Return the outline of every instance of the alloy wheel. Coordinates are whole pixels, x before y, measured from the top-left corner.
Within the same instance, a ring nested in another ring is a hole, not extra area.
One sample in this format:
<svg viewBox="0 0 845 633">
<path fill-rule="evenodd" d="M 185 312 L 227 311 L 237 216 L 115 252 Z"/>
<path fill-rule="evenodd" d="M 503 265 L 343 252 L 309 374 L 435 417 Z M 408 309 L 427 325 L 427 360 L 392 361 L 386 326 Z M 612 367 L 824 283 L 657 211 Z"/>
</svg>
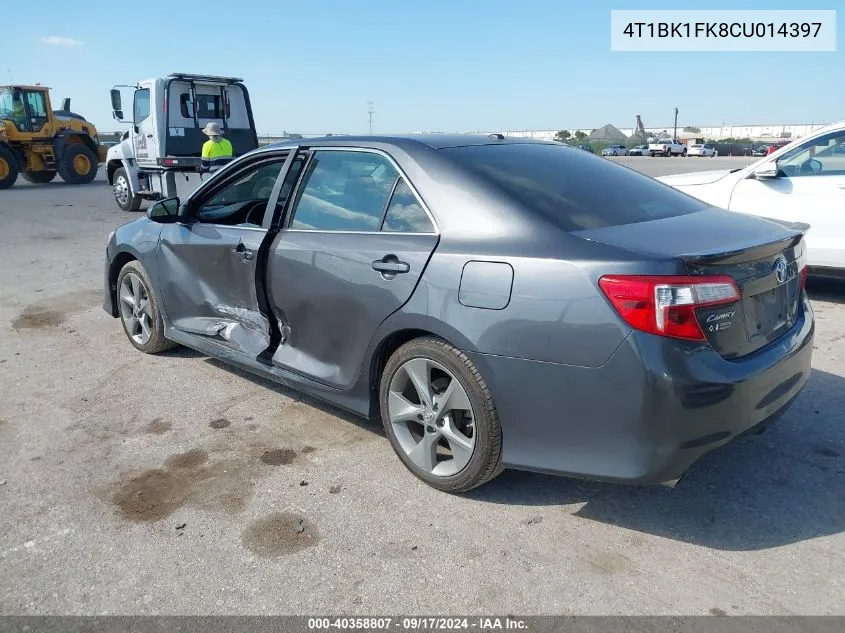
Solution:
<svg viewBox="0 0 845 633">
<path fill-rule="evenodd" d="M 114 197 L 120 205 L 127 205 L 129 200 L 129 188 L 127 180 L 124 176 L 119 176 L 115 181 L 113 187 Z"/>
<path fill-rule="evenodd" d="M 122 279 L 118 293 L 120 314 L 127 332 L 132 339 L 139 345 L 144 345 L 150 340 L 153 317 L 148 291 L 140 277 L 132 272 L 128 272 Z"/>
<path fill-rule="evenodd" d="M 445 477 L 457 474 L 467 466 L 475 448 L 475 420 L 468 394 L 457 378 L 441 364 L 426 358 L 414 358 L 401 365 L 391 379 L 388 397 L 388 415 L 396 440 L 411 462 L 428 474 Z"/>
</svg>

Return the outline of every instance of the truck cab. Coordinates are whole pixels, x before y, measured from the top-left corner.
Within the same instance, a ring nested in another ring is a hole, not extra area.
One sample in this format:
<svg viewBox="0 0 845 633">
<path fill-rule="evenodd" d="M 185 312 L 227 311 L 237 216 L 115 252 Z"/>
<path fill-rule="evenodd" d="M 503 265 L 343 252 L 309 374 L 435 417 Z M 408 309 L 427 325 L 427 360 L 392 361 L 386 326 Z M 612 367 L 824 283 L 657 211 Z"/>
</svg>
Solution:
<svg viewBox="0 0 845 633">
<path fill-rule="evenodd" d="M 178 73 L 142 81 L 134 86 L 116 86 L 111 92 L 113 115 L 118 121 L 131 123 L 127 138 L 108 150 L 107 171 L 118 205 L 125 210 L 137 210 L 144 199 L 155 200 L 179 195 L 177 180 L 182 189 L 193 188 L 200 182 L 202 169 L 201 150 L 207 138 L 202 131 L 207 123 L 216 122 L 232 145 L 236 157 L 259 147 L 248 90 L 240 78 Z M 121 88 L 132 90 L 132 112 L 124 112 Z"/>
</svg>

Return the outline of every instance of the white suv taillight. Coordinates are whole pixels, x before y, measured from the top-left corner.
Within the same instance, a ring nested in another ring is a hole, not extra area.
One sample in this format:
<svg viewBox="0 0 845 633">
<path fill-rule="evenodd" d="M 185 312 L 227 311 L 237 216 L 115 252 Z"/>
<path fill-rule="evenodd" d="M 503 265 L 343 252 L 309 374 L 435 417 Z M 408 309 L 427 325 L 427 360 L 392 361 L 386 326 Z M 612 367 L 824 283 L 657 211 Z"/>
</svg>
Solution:
<svg viewBox="0 0 845 633">
<path fill-rule="evenodd" d="M 686 276 L 630 276 L 612 275 L 602 277 L 599 281 L 600 287 L 623 319 L 634 328 L 657 335 L 703 342 L 706 338 L 695 316 L 695 310 L 702 307 L 737 302 L 741 297 L 735 282 L 730 276 L 711 276 L 694 278 Z"/>
</svg>

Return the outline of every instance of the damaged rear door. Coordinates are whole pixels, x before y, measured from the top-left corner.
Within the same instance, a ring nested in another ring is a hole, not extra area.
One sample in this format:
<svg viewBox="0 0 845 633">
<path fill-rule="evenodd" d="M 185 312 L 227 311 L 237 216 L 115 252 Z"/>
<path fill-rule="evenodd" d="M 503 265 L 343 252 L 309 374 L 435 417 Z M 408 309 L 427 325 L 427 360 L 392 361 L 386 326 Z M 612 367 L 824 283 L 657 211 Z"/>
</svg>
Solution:
<svg viewBox="0 0 845 633">
<path fill-rule="evenodd" d="M 287 159 L 295 150 L 261 155 L 222 172 L 188 199 L 181 210 L 183 221 L 164 226 L 160 236 L 158 259 L 159 282 L 165 311 L 174 327 L 186 333 L 210 338 L 255 358 L 270 344 L 270 327 L 264 300 L 258 289 L 256 273 L 261 273 L 261 248 L 280 200 L 281 182 L 290 163 Z"/>
</svg>

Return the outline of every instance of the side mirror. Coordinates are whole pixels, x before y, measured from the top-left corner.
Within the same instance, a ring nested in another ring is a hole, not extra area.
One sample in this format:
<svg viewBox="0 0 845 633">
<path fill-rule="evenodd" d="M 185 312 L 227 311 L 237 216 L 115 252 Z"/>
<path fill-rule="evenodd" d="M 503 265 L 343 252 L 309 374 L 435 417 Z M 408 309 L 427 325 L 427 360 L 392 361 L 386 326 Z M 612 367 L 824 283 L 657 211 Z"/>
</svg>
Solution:
<svg viewBox="0 0 845 633">
<path fill-rule="evenodd" d="M 121 111 L 122 109 L 121 92 L 117 89 L 112 89 L 110 92 L 112 108 L 115 111 Z"/>
<path fill-rule="evenodd" d="M 151 221 L 159 223 L 175 223 L 179 216 L 180 201 L 178 197 L 174 197 L 156 202 L 147 211 L 147 216 Z"/>
<path fill-rule="evenodd" d="M 118 121 L 123 121 L 123 111 L 121 110 L 114 110 L 113 113 L 113 118 L 114 118 Z"/>
<path fill-rule="evenodd" d="M 766 179 L 777 178 L 779 174 L 779 170 L 776 161 L 768 161 L 763 163 L 754 169 L 751 174 L 754 178 L 761 179 Z"/>
</svg>

